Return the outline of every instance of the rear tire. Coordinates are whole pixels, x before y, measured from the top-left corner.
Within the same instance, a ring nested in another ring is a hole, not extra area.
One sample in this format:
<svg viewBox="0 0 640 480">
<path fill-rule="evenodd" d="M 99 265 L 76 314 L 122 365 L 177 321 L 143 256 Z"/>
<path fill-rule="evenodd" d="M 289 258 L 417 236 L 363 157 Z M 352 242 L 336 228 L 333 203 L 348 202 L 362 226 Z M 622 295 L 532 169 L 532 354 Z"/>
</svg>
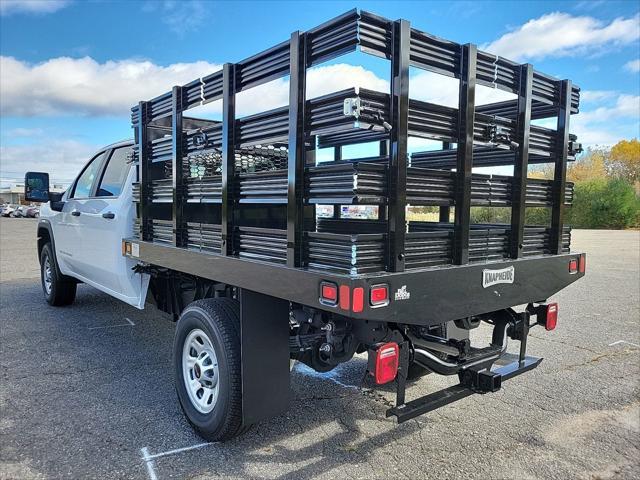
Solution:
<svg viewBox="0 0 640 480">
<path fill-rule="evenodd" d="M 177 324 L 173 351 L 175 384 L 179 402 L 186 417 L 198 434 L 209 441 L 223 441 L 231 439 L 246 430 L 242 423 L 242 394 L 239 301 L 227 298 L 217 298 L 196 301 L 190 304 L 183 312 Z"/>
<path fill-rule="evenodd" d="M 44 295 L 47 302 L 53 306 L 64 306 L 72 304 L 75 298 L 77 289 L 77 284 L 72 279 L 61 274 L 53 254 L 51 243 L 46 243 L 42 249 L 40 257 L 41 281 Z"/>
</svg>

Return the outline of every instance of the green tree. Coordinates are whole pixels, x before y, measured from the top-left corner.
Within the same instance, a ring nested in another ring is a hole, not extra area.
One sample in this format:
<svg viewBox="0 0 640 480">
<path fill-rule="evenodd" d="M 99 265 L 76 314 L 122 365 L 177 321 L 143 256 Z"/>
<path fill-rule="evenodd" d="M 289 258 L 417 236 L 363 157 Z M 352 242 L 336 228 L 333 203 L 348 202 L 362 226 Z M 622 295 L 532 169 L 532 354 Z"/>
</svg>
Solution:
<svg viewBox="0 0 640 480">
<path fill-rule="evenodd" d="M 640 200 L 635 193 L 634 188 L 626 181 L 622 179 L 611 179 L 597 178 L 592 180 L 576 182 L 573 207 L 567 210 L 566 221 L 574 227 L 579 228 L 626 228 L 637 226 L 640 220 Z"/>
<path fill-rule="evenodd" d="M 611 176 L 624 179 L 633 184 L 640 182 L 640 143 L 637 138 L 630 140 L 622 140 L 612 147 L 609 153 L 606 163 L 607 170 Z"/>
</svg>

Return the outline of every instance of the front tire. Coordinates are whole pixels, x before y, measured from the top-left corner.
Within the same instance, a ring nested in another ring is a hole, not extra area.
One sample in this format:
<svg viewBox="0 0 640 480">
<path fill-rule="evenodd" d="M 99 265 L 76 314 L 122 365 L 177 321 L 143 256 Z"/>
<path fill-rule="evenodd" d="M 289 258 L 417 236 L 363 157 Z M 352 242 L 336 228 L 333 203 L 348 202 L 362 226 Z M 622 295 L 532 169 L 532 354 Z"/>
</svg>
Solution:
<svg viewBox="0 0 640 480">
<path fill-rule="evenodd" d="M 225 298 L 218 298 L 195 301 L 184 310 L 177 324 L 173 352 L 175 385 L 179 401 L 183 411 L 194 429 L 205 439 L 211 441 L 223 441 L 233 438 L 244 431 L 242 423 L 242 397 L 239 304 L 236 300 Z"/>
<path fill-rule="evenodd" d="M 76 296 L 77 286 L 76 282 L 69 278 L 61 274 L 54 257 L 51 243 L 47 243 L 43 246 L 40 257 L 41 277 L 41 282 L 45 298 L 48 303 L 53 306 L 64 306 L 72 304 Z"/>
</svg>

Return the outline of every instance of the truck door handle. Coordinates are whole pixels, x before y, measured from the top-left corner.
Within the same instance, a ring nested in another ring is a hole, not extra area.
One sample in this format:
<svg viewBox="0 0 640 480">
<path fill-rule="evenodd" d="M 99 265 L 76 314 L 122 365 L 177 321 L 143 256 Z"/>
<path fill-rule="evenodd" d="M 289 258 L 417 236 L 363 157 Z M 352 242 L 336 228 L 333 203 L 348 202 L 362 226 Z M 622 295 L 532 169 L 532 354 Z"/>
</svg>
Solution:
<svg viewBox="0 0 640 480">
<path fill-rule="evenodd" d="M 113 219 L 115 218 L 115 214 L 112 212 L 107 212 L 102 214 L 102 217 L 106 219 Z"/>
<path fill-rule="evenodd" d="M 81 212 L 77 210 L 73 210 L 72 212 L 71 210 L 71 215 L 74 216 L 80 216 L 81 214 Z"/>
</svg>

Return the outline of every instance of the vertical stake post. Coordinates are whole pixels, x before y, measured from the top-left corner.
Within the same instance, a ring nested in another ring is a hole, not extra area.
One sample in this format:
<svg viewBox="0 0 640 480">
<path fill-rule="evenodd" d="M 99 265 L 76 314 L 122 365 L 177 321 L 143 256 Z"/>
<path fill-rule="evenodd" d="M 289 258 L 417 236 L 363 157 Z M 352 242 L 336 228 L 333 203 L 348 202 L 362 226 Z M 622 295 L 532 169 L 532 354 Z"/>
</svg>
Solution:
<svg viewBox="0 0 640 480">
<path fill-rule="evenodd" d="M 407 178 L 409 83 L 410 49 L 410 23 L 405 20 L 397 20 L 393 25 L 392 55 L 391 64 L 392 71 L 391 82 L 391 116 L 393 128 L 390 133 L 390 151 L 388 201 L 388 227 L 389 254 L 388 269 L 394 272 L 402 272 L 405 268 L 406 210 L 406 186 Z"/>
<path fill-rule="evenodd" d="M 467 264 L 469 260 L 471 188 L 473 159 L 474 121 L 475 117 L 475 98 L 477 55 L 477 46 L 470 44 L 462 46 L 459 100 L 458 135 L 455 207 L 454 244 L 454 254 L 453 263 L 458 265 Z"/>
<path fill-rule="evenodd" d="M 334 149 L 334 161 L 341 161 L 342 159 L 342 147 L 340 146 L 335 146 Z M 340 213 L 341 205 L 333 205 L 333 218 L 335 219 L 339 219 L 340 217 Z"/>
<path fill-rule="evenodd" d="M 306 36 L 297 30 L 292 33 L 290 41 L 290 82 L 289 105 L 289 133 L 287 215 L 287 267 L 302 267 L 302 247 L 304 223 L 304 197 L 303 193 L 304 183 L 303 179 L 306 155 L 305 136 L 306 55 Z"/>
<path fill-rule="evenodd" d="M 234 205 L 233 190 L 235 171 L 235 64 L 226 63 L 223 67 L 223 97 L 222 156 L 222 188 L 221 195 L 222 199 L 221 212 L 221 234 L 222 240 L 221 255 L 233 255 L 233 247 Z"/>
<path fill-rule="evenodd" d="M 183 219 L 183 132 L 183 122 L 182 87 L 174 86 L 172 92 L 172 194 L 173 192 L 172 214 L 173 246 L 180 247 L 184 245 Z"/>
<path fill-rule="evenodd" d="M 558 111 L 557 136 L 556 144 L 557 148 L 555 160 L 553 191 L 553 204 L 550 241 L 551 239 L 551 254 L 562 254 L 563 236 L 564 207 L 565 199 L 566 177 L 569 137 L 569 128 L 571 109 L 572 82 L 569 80 L 563 80 L 560 85 L 560 101 Z"/>
<path fill-rule="evenodd" d="M 450 221 L 450 217 L 451 207 L 449 206 L 441 206 L 439 209 L 439 222 L 442 223 L 449 223 Z M 450 142 L 442 142 L 442 149 L 445 150 L 450 150 L 451 146 Z"/>
<path fill-rule="evenodd" d="M 139 113 L 139 119 L 137 135 L 139 163 L 140 207 L 140 224 L 141 232 L 140 237 L 142 241 L 148 241 L 151 239 L 149 229 L 150 224 L 149 209 L 149 162 L 148 158 L 149 154 L 148 129 L 147 130 L 148 116 L 148 102 L 142 101 L 138 105 Z"/>
<path fill-rule="evenodd" d="M 511 258 L 517 259 L 522 255 L 526 208 L 526 197 L 529 150 L 529 139 L 532 102 L 533 68 L 532 64 L 525 64 L 520 67 L 517 126 L 517 138 L 518 148 L 515 156 L 514 173 L 512 183 L 511 201 L 512 209 L 511 215 L 510 252 Z"/>
</svg>

